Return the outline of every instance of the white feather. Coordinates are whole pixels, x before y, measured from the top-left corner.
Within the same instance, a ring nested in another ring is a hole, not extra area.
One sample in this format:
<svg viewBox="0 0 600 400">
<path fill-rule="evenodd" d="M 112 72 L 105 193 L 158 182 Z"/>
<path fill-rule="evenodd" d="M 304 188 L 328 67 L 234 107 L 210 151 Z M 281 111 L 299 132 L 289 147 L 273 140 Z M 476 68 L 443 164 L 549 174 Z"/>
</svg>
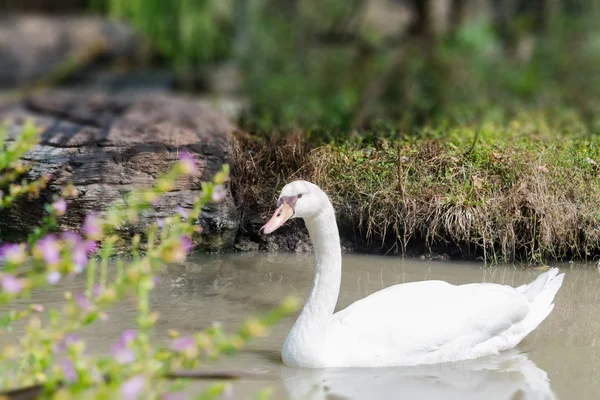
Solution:
<svg viewBox="0 0 600 400">
<path fill-rule="evenodd" d="M 554 298 L 562 284 L 564 276 L 555 267 L 542 274 L 529 284 L 515 288 L 508 286 L 488 283 L 470 284 L 456 286 L 442 281 L 424 281 L 391 286 L 354 303 L 345 309 L 334 313 L 341 282 L 341 251 L 333 207 L 325 194 L 315 185 L 301 180 L 287 185 L 282 191 L 282 196 L 301 196 L 296 202 L 294 217 L 304 218 L 315 250 L 315 275 L 312 289 L 303 309 L 285 341 L 282 351 L 283 362 L 290 366 L 319 368 L 326 367 L 368 367 L 405 366 L 469 360 L 497 353 L 514 347 L 552 312 Z"/>
</svg>

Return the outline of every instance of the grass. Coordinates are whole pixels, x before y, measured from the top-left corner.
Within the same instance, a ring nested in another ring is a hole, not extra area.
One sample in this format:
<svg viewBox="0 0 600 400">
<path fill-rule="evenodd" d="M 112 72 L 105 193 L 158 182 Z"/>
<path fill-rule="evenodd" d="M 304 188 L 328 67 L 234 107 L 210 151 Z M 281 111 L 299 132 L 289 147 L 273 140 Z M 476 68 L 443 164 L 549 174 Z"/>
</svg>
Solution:
<svg viewBox="0 0 600 400">
<path fill-rule="evenodd" d="M 378 251 L 406 254 L 421 246 L 430 249 L 439 246 L 457 249 L 462 258 L 481 258 L 491 263 L 520 261 L 533 264 L 562 259 L 590 259 L 600 252 L 600 181 L 600 149 L 595 139 L 576 117 L 550 121 L 542 114 L 525 114 L 508 122 L 480 124 L 475 127 L 438 125 L 414 131 L 414 136 L 379 135 L 351 140 L 336 140 L 324 143 L 296 134 L 272 139 L 246 135 L 235 140 L 233 147 L 233 190 L 243 215 L 243 226 L 252 233 L 270 214 L 279 191 L 285 183 L 297 179 L 307 179 L 319 185 L 329 196 L 335 207 L 342 234 Z"/>
</svg>

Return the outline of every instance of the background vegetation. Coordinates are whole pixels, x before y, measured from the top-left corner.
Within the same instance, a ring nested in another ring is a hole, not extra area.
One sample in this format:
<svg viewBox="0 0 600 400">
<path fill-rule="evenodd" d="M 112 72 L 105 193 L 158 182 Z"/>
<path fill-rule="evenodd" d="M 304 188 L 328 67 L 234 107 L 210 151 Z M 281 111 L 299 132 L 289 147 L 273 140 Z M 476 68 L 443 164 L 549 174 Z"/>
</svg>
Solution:
<svg viewBox="0 0 600 400">
<path fill-rule="evenodd" d="M 359 247 L 406 254 L 412 246 L 445 247 L 456 256 L 493 260 L 537 262 L 552 259 L 595 258 L 600 252 L 597 230 L 599 206 L 597 134 L 600 128 L 600 3 L 596 0 L 328 0 L 93 0 L 64 2 L 65 8 L 85 10 L 128 22 L 153 46 L 156 55 L 145 62 L 169 69 L 177 79 L 179 91 L 198 93 L 214 90 L 244 105 L 237 119 L 242 131 L 233 145 L 232 188 L 243 218 L 241 235 L 251 235 L 268 214 L 274 194 L 287 180 L 301 178 L 314 180 L 331 194 L 340 222 Z M 218 71 L 226 71 L 223 84 L 215 81 Z M 25 8 L 29 2 L 14 2 L 13 7 Z"/>
<path fill-rule="evenodd" d="M 541 108 L 553 115 L 575 112 L 591 126 L 597 126 L 597 95 L 599 79 L 596 65 L 600 56 L 597 20 L 599 7 L 594 0 L 539 0 L 535 1 L 449 0 L 404 1 L 386 0 L 317 1 L 313 0 L 280 1 L 276 0 L 225 1 L 207 0 L 152 1 L 95 0 L 94 6 L 114 17 L 127 19 L 154 44 L 161 54 L 184 76 L 218 63 L 230 62 L 237 66 L 243 79 L 240 92 L 250 97 L 250 109 L 244 121 L 253 130 L 293 129 L 316 130 L 322 133 L 346 133 L 353 128 L 384 127 L 398 129 L 433 121 L 463 123 L 492 118 L 505 120 L 524 108 Z"/>
<path fill-rule="evenodd" d="M 268 213 L 270 192 L 289 179 L 302 177 L 315 181 L 330 193 L 345 229 L 371 248 L 405 254 L 412 244 L 445 245 L 458 257 L 481 257 L 487 260 L 539 262 L 550 259 L 593 258 L 600 248 L 597 232 L 600 195 L 597 179 L 596 135 L 600 126 L 600 71 L 600 30 L 597 25 L 600 7 L 595 1 L 576 0 L 502 1 L 330 1 L 300 0 L 288 2 L 274 0 L 226 1 L 133 2 L 114 0 L 96 4 L 111 16 L 128 19 L 151 40 L 182 77 L 219 65 L 235 65 L 242 78 L 237 94 L 249 98 L 249 106 L 238 122 L 253 135 L 240 139 L 234 179 L 239 181 L 235 194 L 246 219 L 243 226 L 251 233 Z"/>
</svg>

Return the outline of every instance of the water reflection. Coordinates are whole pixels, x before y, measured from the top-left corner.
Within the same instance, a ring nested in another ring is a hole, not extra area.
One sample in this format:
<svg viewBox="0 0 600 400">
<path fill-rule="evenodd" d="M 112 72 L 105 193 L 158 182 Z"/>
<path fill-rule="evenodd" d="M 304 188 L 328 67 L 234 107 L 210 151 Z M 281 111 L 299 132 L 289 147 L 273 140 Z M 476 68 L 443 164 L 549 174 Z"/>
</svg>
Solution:
<svg viewBox="0 0 600 400">
<path fill-rule="evenodd" d="M 493 357 L 461 363 L 398 368 L 301 370 L 282 367 L 281 376 L 288 395 L 293 399 L 309 399 L 313 400 L 339 398 L 360 400 L 365 399 L 373 399 L 374 393 L 378 399 L 467 399 L 505 400 L 509 399 L 548 400 L 557 398 L 551 389 L 547 374 L 525 355 L 512 352 Z"/>
</svg>

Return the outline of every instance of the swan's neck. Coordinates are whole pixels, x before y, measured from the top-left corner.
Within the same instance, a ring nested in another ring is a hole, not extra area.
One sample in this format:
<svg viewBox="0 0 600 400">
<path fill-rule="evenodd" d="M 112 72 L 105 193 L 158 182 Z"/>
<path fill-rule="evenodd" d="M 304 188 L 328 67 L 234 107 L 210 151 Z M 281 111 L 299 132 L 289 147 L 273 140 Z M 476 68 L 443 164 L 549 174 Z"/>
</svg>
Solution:
<svg viewBox="0 0 600 400">
<path fill-rule="evenodd" d="M 324 335 L 336 305 L 339 293 L 341 280 L 341 251 L 339 235 L 333 207 L 329 206 L 322 211 L 317 217 L 305 220 L 306 225 L 315 251 L 315 267 L 313 285 L 307 300 L 294 327 L 303 330 L 305 334 L 320 336 Z"/>
</svg>

